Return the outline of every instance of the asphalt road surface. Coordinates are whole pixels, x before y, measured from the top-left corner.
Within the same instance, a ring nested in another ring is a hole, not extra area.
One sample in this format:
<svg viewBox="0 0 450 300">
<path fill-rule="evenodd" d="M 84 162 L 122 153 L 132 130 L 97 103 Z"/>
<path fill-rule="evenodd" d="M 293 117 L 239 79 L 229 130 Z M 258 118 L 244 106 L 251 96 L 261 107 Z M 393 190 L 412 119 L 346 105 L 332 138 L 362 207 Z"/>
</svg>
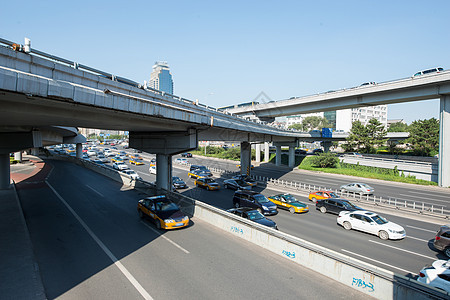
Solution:
<svg viewBox="0 0 450 300">
<path fill-rule="evenodd" d="M 155 229 L 151 222 L 139 219 L 136 209 L 137 201 L 144 196 L 92 171 L 70 163 L 59 161 L 48 161 L 54 166 L 45 185 L 25 187 L 18 191 L 48 299 L 165 299 L 169 298 L 188 299 L 302 299 L 327 298 L 331 295 L 338 299 L 360 299 L 368 297 L 355 290 L 338 283 L 320 274 L 292 263 L 283 258 L 194 218 L 188 228 L 167 232 Z M 217 195 L 228 197 L 231 191 L 220 191 Z M 208 197 L 208 193 L 198 192 L 195 188 L 192 193 Z M 142 173 L 149 165 L 135 167 Z"/>
</svg>

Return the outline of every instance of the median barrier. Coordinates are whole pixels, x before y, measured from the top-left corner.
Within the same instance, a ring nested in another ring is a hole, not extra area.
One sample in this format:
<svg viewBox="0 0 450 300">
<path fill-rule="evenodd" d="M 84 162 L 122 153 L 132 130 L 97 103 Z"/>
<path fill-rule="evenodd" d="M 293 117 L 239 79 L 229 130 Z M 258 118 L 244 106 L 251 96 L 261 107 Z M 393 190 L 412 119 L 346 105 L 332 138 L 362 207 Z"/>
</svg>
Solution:
<svg viewBox="0 0 450 300">
<path fill-rule="evenodd" d="M 141 180 L 133 180 L 126 175 L 115 170 L 86 161 L 79 160 L 73 157 L 63 157 L 62 159 L 72 161 L 77 164 L 88 168 L 121 183 L 125 184 L 127 180 L 131 179 L 131 186 L 140 191 L 153 195 L 161 193 L 166 194 L 180 204 L 184 212 L 191 216 L 211 224 L 235 236 L 262 247 L 288 260 L 310 269 L 370 296 L 379 299 L 397 299 L 401 300 L 420 299 L 449 299 L 450 294 L 436 289 L 412 279 L 369 264 L 293 236 L 258 224 L 236 216 L 225 211 L 183 195 L 177 192 L 165 191 L 157 191 L 154 185 Z"/>
</svg>

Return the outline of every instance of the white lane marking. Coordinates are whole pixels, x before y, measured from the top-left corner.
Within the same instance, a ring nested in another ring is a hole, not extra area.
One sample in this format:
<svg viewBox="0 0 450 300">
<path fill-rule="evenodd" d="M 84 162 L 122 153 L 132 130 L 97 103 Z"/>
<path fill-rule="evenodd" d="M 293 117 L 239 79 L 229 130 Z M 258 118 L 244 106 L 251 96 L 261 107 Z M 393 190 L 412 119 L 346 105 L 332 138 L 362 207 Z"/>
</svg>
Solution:
<svg viewBox="0 0 450 300">
<path fill-rule="evenodd" d="M 424 231 L 428 232 L 435 233 L 438 231 L 436 230 L 430 230 L 421 228 L 408 225 L 405 226 L 411 228 Z"/>
<path fill-rule="evenodd" d="M 93 188 L 88 185 L 85 186 L 87 187 L 97 194 L 102 197 L 104 197 L 101 193 L 97 191 Z"/>
<path fill-rule="evenodd" d="M 395 199 L 404 201 L 407 200 L 407 201 L 411 201 L 411 198 L 419 198 L 423 200 L 425 198 L 423 197 L 414 196 L 403 194 L 397 194 L 400 196 L 405 196 L 409 198 L 405 199 L 407 198 L 397 198 Z M 448 203 L 448 200 L 441 200 L 434 198 L 433 197 L 433 201 L 440 202 Z M 431 203 L 428 201 L 417 201 L 417 207 L 420 207 L 422 202 L 429 203 Z"/>
<path fill-rule="evenodd" d="M 410 236 L 405 237 L 407 238 L 417 240 L 427 243 L 430 241 L 428 240 L 426 240 Z"/>
<path fill-rule="evenodd" d="M 436 260 L 436 258 L 431 257 L 417 253 L 411 251 L 396 247 L 389 245 L 388 245 L 378 242 L 371 240 L 368 241 L 370 242 L 381 245 L 391 248 L 401 251 L 402 251 L 419 256 L 427 258 L 432 260 Z"/>
<path fill-rule="evenodd" d="M 355 253 L 344 249 L 341 249 L 341 251 L 346 252 L 353 255 L 360 257 L 361 257 L 368 260 L 373 261 L 380 264 L 393 268 L 400 270 L 406 273 L 415 274 L 415 273 L 410 271 L 393 266 L 371 258 L 358 254 Z"/>
<path fill-rule="evenodd" d="M 50 184 L 47 180 L 46 183 L 60 200 L 67 208 L 80 223 L 93 239 L 101 248 L 125 276 L 130 282 L 134 286 L 144 299 L 149 300 L 154 300 L 143 287 L 139 283 L 134 277 L 121 263 L 103 243 L 87 225 L 70 206 L 59 194 Z"/>
<path fill-rule="evenodd" d="M 187 254 L 191 253 L 179 245 L 163 235 L 155 229 L 150 226 L 144 222 L 141 223 L 143 224 L 156 233 L 161 237 L 163 238 L 172 244 L 179 249 Z"/>
<path fill-rule="evenodd" d="M 411 191 L 407 191 L 410 193 L 421 194 L 427 197 L 430 197 L 430 193 L 434 193 L 432 191 L 428 192 L 423 192 Z M 433 195 L 433 197 L 444 197 L 442 194 L 442 196 L 438 194 L 439 195 Z"/>
</svg>

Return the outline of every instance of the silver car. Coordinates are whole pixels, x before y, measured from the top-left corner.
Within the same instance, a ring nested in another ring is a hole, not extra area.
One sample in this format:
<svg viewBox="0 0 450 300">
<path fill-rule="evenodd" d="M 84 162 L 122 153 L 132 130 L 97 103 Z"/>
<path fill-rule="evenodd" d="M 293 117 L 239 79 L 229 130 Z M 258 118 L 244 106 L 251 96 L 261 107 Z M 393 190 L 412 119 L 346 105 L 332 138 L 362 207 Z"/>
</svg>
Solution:
<svg viewBox="0 0 450 300">
<path fill-rule="evenodd" d="M 364 183 L 348 183 L 350 184 L 343 185 L 340 187 L 340 191 L 343 192 L 349 192 L 356 193 L 362 195 L 370 195 L 374 193 L 374 188 Z"/>
</svg>

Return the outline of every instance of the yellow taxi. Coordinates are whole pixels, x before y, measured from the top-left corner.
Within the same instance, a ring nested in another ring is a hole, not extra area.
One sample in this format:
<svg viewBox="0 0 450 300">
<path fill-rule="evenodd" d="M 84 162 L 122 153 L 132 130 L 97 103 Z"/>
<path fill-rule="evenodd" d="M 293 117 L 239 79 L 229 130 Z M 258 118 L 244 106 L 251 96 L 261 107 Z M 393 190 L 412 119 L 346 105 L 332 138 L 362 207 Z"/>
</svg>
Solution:
<svg viewBox="0 0 450 300">
<path fill-rule="evenodd" d="M 237 165 L 236 166 L 240 169 L 241 169 L 241 165 L 239 164 Z M 251 165 L 250 168 L 253 169 L 254 169 L 254 165 Z"/>
<path fill-rule="evenodd" d="M 208 174 L 201 170 L 197 169 L 198 170 L 193 170 L 189 172 L 188 171 L 188 176 L 191 178 L 200 179 L 198 178 L 208 177 Z"/>
<path fill-rule="evenodd" d="M 318 201 L 316 200 L 321 200 L 331 198 L 339 198 L 339 197 L 335 192 L 331 191 L 317 191 L 315 192 L 311 192 L 309 195 L 309 200 L 315 203 Z"/>
<path fill-rule="evenodd" d="M 130 158 L 129 162 L 132 164 L 137 165 L 144 165 L 144 164 L 143 160 L 135 158 Z"/>
<path fill-rule="evenodd" d="M 111 158 L 111 162 L 123 162 L 123 159 L 122 158 L 118 156 L 115 156 Z"/>
<path fill-rule="evenodd" d="M 181 211 L 178 205 L 173 202 L 164 195 L 149 197 L 139 200 L 137 209 L 138 213 L 141 218 L 147 217 L 151 219 L 155 224 L 158 229 L 172 229 L 181 228 L 185 227 L 189 225 L 189 217 Z"/>
<path fill-rule="evenodd" d="M 213 179 L 208 177 L 203 177 L 195 180 L 195 184 L 197 187 L 201 187 L 206 189 L 209 190 L 218 190 L 220 189 L 220 185 Z"/>
<path fill-rule="evenodd" d="M 278 194 L 267 198 L 269 199 L 269 200 L 277 205 L 278 208 L 289 210 L 289 212 L 294 213 L 305 213 L 309 211 L 309 206 L 306 204 L 299 201 L 293 196 L 289 194 Z"/>
</svg>

